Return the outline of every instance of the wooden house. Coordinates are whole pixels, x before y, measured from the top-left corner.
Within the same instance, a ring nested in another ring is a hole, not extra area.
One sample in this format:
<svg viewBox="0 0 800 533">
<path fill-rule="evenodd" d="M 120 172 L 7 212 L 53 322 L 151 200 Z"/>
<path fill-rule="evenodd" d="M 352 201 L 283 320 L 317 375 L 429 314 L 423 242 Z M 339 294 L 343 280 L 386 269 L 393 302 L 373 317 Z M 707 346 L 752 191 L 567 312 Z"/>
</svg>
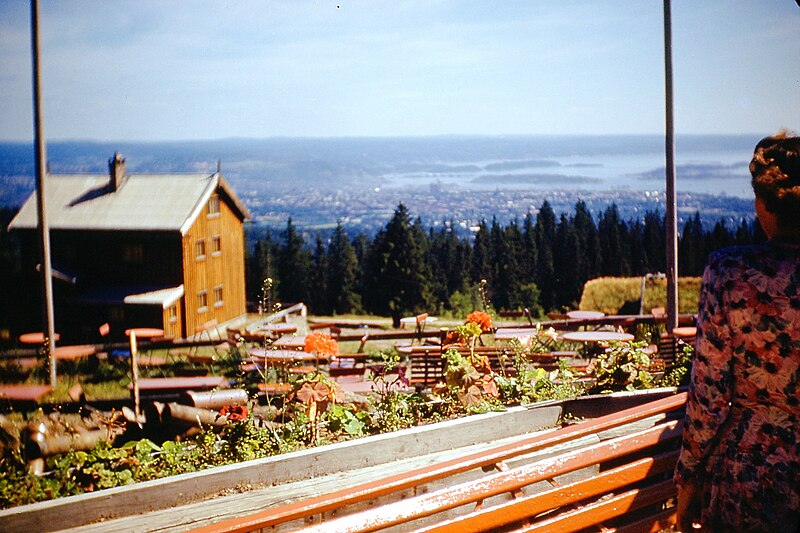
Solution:
<svg viewBox="0 0 800 533">
<path fill-rule="evenodd" d="M 110 323 L 112 335 L 118 338 L 127 327 L 156 327 L 164 330 L 166 337 L 182 338 L 193 335 L 201 325 L 213 321 L 222 324 L 241 318 L 246 314 L 243 223 L 250 214 L 219 171 L 209 174 L 127 174 L 125 160 L 116 153 L 109 163 L 109 175 L 47 175 L 45 184 L 47 217 L 50 233 L 57 330 L 65 338 L 89 339 L 96 335 L 100 324 Z M 34 274 L 38 261 L 36 192 L 27 200 L 8 227 L 19 234 L 26 269 Z"/>
</svg>

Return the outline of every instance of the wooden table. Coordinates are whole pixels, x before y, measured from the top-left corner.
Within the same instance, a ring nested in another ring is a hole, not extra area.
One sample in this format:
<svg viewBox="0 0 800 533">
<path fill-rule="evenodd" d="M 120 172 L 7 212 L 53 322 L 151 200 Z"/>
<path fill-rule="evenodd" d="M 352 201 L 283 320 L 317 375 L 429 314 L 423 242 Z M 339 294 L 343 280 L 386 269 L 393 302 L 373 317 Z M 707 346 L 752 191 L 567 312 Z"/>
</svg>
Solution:
<svg viewBox="0 0 800 533">
<path fill-rule="evenodd" d="M 527 344 L 531 337 L 542 336 L 546 336 L 546 330 L 539 328 L 497 328 L 494 334 L 495 340 L 507 340 L 516 339 L 523 345 Z"/>
<path fill-rule="evenodd" d="M 567 341 L 584 343 L 587 356 L 592 357 L 600 354 L 605 348 L 607 343 L 612 341 L 621 342 L 629 342 L 635 339 L 634 335 L 627 333 L 608 331 L 591 331 L 574 331 L 561 334 L 561 338 Z"/>
<path fill-rule="evenodd" d="M 14 401 L 37 402 L 53 389 L 48 385 L 0 385 L 0 399 Z"/>
<path fill-rule="evenodd" d="M 436 322 L 438 319 L 438 317 L 432 316 L 428 316 L 423 319 L 420 319 L 416 316 L 412 316 L 408 317 L 404 317 L 400 319 L 401 328 L 402 327 L 413 325 L 417 326 L 424 326 L 424 324 L 429 323 Z"/>
<path fill-rule="evenodd" d="M 125 330 L 125 335 L 129 337 L 132 332 L 136 335 L 137 339 L 147 338 L 150 339 L 164 336 L 164 329 L 154 328 L 139 327 L 137 328 L 130 328 Z"/>
<path fill-rule="evenodd" d="M 282 366 L 287 366 L 296 363 L 305 363 L 312 362 L 316 363 L 327 358 L 321 357 L 313 353 L 293 350 L 275 350 L 260 348 L 254 348 L 247 351 L 252 358 L 249 362 L 264 362 Z"/>
<path fill-rule="evenodd" d="M 137 380 L 140 391 L 173 391 L 196 390 L 209 390 L 227 384 L 227 378 L 220 376 L 200 376 L 198 377 L 175 377 L 153 378 L 145 378 Z M 132 389 L 132 384 L 129 384 L 127 388 Z"/>
<path fill-rule="evenodd" d="M 296 333 L 298 328 L 295 325 L 286 323 L 280 323 L 276 324 L 266 324 L 259 327 L 253 332 L 256 333 L 264 332 L 281 335 L 290 334 Z"/>
<path fill-rule="evenodd" d="M 45 334 L 41 332 L 28 332 L 30 333 L 25 333 L 19 336 L 19 342 L 23 344 L 33 344 L 40 345 L 45 342 Z M 60 340 L 60 334 L 55 332 L 54 336 L 54 340 L 56 341 Z"/>
<path fill-rule="evenodd" d="M 284 335 L 273 342 L 272 346 L 280 350 L 291 350 L 302 351 L 305 346 L 305 336 L 288 335 Z"/>
<path fill-rule="evenodd" d="M 576 331 L 572 332 L 564 332 L 559 336 L 564 340 L 574 342 L 590 343 L 611 342 L 609 341 L 628 342 L 634 340 L 634 335 L 628 333 L 624 333 L 609 331 Z"/>
<path fill-rule="evenodd" d="M 676 337 L 685 340 L 690 339 L 694 339 L 697 334 L 697 328 L 693 326 L 688 326 L 686 327 L 677 327 L 672 330 L 672 334 Z"/>
<path fill-rule="evenodd" d="M 597 319 L 605 317 L 605 313 L 599 311 L 583 310 L 575 310 L 567 312 L 567 317 L 570 319 Z"/>
<path fill-rule="evenodd" d="M 53 353 L 57 360 L 75 360 L 90 356 L 96 353 L 96 348 L 92 345 L 69 345 L 65 346 L 59 346 L 54 349 Z"/>
</svg>

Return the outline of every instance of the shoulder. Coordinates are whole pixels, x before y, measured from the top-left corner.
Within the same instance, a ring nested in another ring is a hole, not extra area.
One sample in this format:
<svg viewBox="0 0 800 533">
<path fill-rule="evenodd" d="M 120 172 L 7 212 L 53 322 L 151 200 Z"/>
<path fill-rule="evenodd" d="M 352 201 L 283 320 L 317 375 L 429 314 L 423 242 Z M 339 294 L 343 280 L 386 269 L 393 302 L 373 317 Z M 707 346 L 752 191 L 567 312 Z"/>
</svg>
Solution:
<svg viewBox="0 0 800 533">
<path fill-rule="evenodd" d="M 716 272 L 740 268 L 747 268 L 760 263 L 765 258 L 769 256 L 769 247 L 765 244 L 759 244 L 757 245 L 734 246 L 721 249 L 713 252 L 709 255 L 708 264 L 708 269 Z"/>
</svg>

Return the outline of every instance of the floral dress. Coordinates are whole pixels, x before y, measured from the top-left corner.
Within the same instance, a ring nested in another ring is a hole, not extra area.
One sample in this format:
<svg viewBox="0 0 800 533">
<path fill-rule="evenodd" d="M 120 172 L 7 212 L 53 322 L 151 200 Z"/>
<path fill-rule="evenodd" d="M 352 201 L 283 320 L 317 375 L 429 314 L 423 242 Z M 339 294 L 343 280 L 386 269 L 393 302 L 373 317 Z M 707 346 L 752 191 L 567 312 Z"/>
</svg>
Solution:
<svg viewBox="0 0 800 533">
<path fill-rule="evenodd" d="M 703 526 L 713 531 L 743 531 L 800 532 L 800 309 L 800 244 L 773 240 L 761 245 L 729 248 L 712 254 L 703 276 L 695 359 L 693 364 L 681 453 L 675 472 L 676 484 L 694 481 L 703 488 Z"/>
</svg>

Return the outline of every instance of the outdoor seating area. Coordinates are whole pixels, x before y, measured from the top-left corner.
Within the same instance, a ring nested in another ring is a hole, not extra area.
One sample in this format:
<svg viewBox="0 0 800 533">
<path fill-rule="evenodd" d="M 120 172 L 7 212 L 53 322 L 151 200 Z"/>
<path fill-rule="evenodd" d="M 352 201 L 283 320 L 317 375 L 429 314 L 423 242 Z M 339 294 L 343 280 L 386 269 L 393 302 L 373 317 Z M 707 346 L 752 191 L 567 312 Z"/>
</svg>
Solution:
<svg viewBox="0 0 800 533">
<path fill-rule="evenodd" d="M 144 396 L 156 393 L 202 389 L 214 379 L 214 387 L 223 384 L 216 377 L 223 368 L 235 367 L 238 378 L 229 375 L 229 382 L 244 378 L 263 385 L 255 389 L 258 394 L 285 393 L 285 387 L 267 385 L 272 380 L 281 385 L 317 372 L 362 393 L 370 392 L 370 377 L 375 375 L 378 351 L 389 350 L 397 355 L 411 387 L 420 392 L 427 392 L 444 380 L 445 363 L 442 356 L 449 349 L 455 349 L 461 356 L 486 358 L 491 369 L 501 375 L 512 377 L 518 372 L 515 350 L 525 350 L 525 364 L 551 371 L 563 366 L 580 373 L 613 342 L 626 344 L 636 340 L 637 327 L 642 323 L 657 328 L 661 317 L 656 313 L 638 316 L 616 316 L 594 311 L 576 310 L 534 325 L 523 321 L 508 320 L 481 334 L 473 346 L 448 345 L 443 341 L 453 325 L 425 313 L 402 319 L 399 330 L 384 326 L 288 319 L 291 314 L 238 327 L 220 325 L 214 322 L 200 325 L 193 339 L 179 342 L 165 337 L 159 328 L 131 328 L 125 331 L 128 337 L 135 337 L 138 351 L 137 364 L 144 376 L 138 384 Z M 131 347 L 127 345 L 87 345 L 57 345 L 54 354 L 58 362 L 105 361 L 128 368 Z M 655 371 L 664 371 L 674 364 L 676 351 L 684 344 L 692 344 L 696 329 L 691 316 L 684 316 L 672 335 L 661 334 L 657 343 L 648 347 Z M 307 335 L 321 331 L 338 343 L 342 350 L 334 356 L 305 352 Z M 46 364 L 46 359 L 27 349 L 6 359 L 17 362 L 24 372 Z M 20 346 L 32 346 L 45 340 L 40 331 L 20 336 Z M 235 366 L 227 363 L 233 353 L 239 359 Z M 46 394 L 37 394 L 34 399 L 41 399 Z"/>
</svg>

